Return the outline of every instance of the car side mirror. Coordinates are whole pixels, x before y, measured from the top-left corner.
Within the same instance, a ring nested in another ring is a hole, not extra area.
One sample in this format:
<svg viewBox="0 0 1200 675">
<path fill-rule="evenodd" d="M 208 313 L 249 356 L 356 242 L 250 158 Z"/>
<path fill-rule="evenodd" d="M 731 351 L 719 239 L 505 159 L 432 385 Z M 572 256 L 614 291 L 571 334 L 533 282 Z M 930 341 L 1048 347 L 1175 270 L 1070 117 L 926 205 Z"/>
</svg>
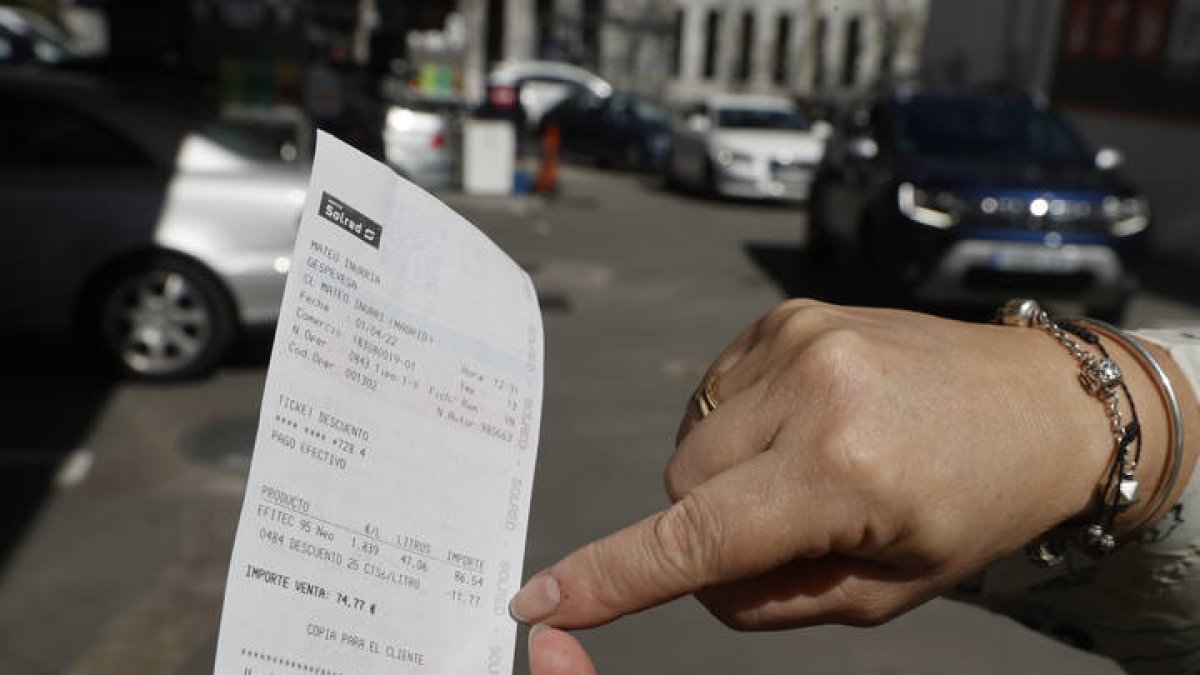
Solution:
<svg viewBox="0 0 1200 675">
<path fill-rule="evenodd" d="M 1096 154 L 1094 160 L 1095 167 L 1102 171 L 1109 171 L 1114 170 L 1122 165 L 1124 161 L 1123 154 L 1117 149 L 1110 147 L 1103 147 Z"/>
<path fill-rule="evenodd" d="M 867 137 L 856 137 L 849 140 L 847 144 L 847 153 L 849 157 L 858 160 L 867 161 L 875 159 L 879 153 L 879 147 L 877 143 L 874 139 Z"/>
<path fill-rule="evenodd" d="M 689 130 L 699 133 L 703 133 L 709 131 L 712 125 L 710 120 L 706 115 L 697 113 L 687 116 L 685 123 Z"/>
</svg>

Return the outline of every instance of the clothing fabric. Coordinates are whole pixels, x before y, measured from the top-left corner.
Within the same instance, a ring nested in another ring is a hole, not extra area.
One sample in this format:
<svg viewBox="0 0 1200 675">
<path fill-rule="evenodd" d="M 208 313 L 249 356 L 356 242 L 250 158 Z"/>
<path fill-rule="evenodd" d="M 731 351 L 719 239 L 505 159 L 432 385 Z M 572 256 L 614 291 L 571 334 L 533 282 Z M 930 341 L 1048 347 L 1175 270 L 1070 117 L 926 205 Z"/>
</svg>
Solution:
<svg viewBox="0 0 1200 675">
<path fill-rule="evenodd" d="M 1071 551 L 1065 564 L 1048 570 L 1037 567 L 1020 554 L 992 565 L 982 575 L 958 588 L 951 598 L 978 604 L 1078 648 L 1109 656 L 1134 675 L 1200 675 L 1200 470 L 1196 470 L 1178 501 L 1137 541 L 1098 561 L 1078 551 Z M 1200 327 L 1190 330 L 1135 330 L 1135 336 L 1165 347 L 1184 371 L 1188 382 L 1174 384 L 1178 390 L 1190 386 L 1193 393 L 1200 393 Z"/>
</svg>

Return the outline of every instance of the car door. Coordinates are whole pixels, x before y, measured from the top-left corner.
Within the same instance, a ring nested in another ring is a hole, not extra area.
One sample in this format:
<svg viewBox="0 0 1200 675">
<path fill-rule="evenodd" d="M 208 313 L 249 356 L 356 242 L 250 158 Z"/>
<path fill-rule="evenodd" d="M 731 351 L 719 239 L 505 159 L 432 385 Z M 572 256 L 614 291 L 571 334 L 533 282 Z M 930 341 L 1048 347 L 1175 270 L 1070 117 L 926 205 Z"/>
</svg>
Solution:
<svg viewBox="0 0 1200 675">
<path fill-rule="evenodd" d="M 579 89 L 555 110 L 561 113 L 554 116 L 560 123 L 560 130 L 563 147 L 573 153 L 592 159 L 596 157 L 597 149 L 603 145 L 598 137 L 602 132 L 599 125 L 605 102 L 594 94 L 584 89 Z"/>
<path fill-rule="evenodd" d="M 110 126 L 71 105 L 24 91 L 5 91 L 0 96 L 0 201 L 4 206 L 0 216 L 0 266 L 4 279 L 0 295 L 0 314 L 12 332 L 59 332 L 68 329 L 83 282 L 101 260 L 152 242 L 157 219 L 164 202 L 168 176 L 137 143 Z"/>
</svg>

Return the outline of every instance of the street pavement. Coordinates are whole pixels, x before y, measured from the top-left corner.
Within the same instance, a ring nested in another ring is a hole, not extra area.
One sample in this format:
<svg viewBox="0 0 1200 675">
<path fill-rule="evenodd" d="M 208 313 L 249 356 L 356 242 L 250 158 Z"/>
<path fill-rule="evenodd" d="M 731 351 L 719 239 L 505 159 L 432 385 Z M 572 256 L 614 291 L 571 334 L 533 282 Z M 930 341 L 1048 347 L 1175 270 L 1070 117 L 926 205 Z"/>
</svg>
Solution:
<svg viewBox="0 0 1200 675">
<path fill-rule="evenodd" d="M 0 672 L 13 675 L 198 675 L 211 670 L 227 563 L 250 456 L 270 337 L 258 336 L 245 344 L 231 364 L 204 381 L 166 385 L 114 383 L 93 375 L 61 345 L 25 345 L 4 383 L 4 408 L 14 433 L 0 447 L 5 513 L 0 542 L 6 565 L 0 578 Z M 534 571 L 576 547 L 666 506 L 661 475 L 685 401 L 709 362 L 739 330 L 789 294 L 810 294 L 837 301 L 871 302 L 870 289 L 858 279 L 814 275 L 801 264 L 804 218 L 801 207 L 706 200 L 664 192 L 648 178 L 567 167 L 559 198 L 443 196 L 532 272 L 542 301 L 546 334 L 545 406 L 526 567 Z M 827 627 L 768 634 L 740 634 L 723 627 L 690 598 L 582 634 L 602 674 L 679 673 L 950 674 L 1107 674 L 1121 672 L 1111 664 L 1062 646 L 984 611 L 938 600 L 878 629 Z M 1163 295 L 1142 293 L 1131 308 L 1130 323 L 1200 318 L 1199 308 Z M 526 671 L 522 646 L 517 672 Z"/>
</svg>

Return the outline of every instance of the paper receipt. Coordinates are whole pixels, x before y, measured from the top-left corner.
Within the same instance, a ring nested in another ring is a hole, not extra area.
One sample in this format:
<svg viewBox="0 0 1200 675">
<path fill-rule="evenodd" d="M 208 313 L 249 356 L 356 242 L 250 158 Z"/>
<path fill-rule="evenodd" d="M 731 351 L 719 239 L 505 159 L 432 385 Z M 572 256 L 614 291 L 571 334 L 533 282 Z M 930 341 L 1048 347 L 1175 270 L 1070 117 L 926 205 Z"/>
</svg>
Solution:
<svg viewBox="0 0 1200 675">
<path fill-rule="evenodd" d="M 535 292 L 528 275 L 478 230 L 434 198 L 331 136 L 319 133 L 315 160 L 270 361 L 251 467 L 229 571 L 215 666 L 217 675 L 350 675 L 376 673 L 479 674 L 511 673 L 516 628 L 506 605 L 519 586 L 541 410 L 543 334 Z"/>
</svg>

